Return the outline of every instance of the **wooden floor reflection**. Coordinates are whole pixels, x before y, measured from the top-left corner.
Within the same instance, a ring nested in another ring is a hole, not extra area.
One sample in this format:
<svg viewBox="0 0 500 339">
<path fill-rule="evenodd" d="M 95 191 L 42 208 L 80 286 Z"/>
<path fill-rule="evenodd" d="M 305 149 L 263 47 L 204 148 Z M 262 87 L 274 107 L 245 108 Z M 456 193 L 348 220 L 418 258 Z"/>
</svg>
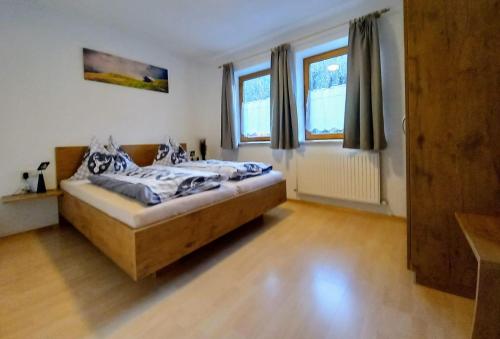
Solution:
<svg viewBox="0 0 500 339">
<path fill-rule="evenodd" d="M 411 271 L 406 270 L 406 230 L 404 222 L 400 219 L 318 205 L 289 201 L 266 215 L 186 257 L 162 271 L 155 279 L 151 278 L 135 283 L 71 227 L 49 228 L 0 239 L 0 337 L 55 337 L 180 338 L 466 338 L 470 330 L 473 308 L 473 301 L 415 285 Z"/>
</svg>

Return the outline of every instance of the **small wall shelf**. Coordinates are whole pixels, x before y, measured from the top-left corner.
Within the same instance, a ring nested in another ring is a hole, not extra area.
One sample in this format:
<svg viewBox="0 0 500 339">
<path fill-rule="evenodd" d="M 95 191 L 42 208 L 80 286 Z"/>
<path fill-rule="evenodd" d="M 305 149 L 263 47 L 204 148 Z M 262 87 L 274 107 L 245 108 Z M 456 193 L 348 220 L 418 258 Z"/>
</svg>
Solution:
<svg viewBox="0 0 500 339">
<path fill-rule="evenodd" d="M 55 189 L 53 190 L 49 190 L 48 189 L 46 193 L 29 193 L 12 195 L 4 196 L 1 198 L 1 202 L 6 204 L 24 201 L 43 199 L 51 197 L 57 197 L 62 195 L 63 191 Z"/>
</svg>

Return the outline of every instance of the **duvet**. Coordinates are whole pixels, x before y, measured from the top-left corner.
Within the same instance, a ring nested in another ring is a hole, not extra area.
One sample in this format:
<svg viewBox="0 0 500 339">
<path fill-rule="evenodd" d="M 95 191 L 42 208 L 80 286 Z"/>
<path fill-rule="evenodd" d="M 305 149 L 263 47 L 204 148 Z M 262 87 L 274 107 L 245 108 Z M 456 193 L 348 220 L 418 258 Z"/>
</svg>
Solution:
<svg viewBox="0 0 500 339">
<path fill-rule="evenodd" d="M 203 171 L 196 171 L 180 168 L 159 166 L 155 166 L 144 167 L 115 174 L 106 174 L 89 176 L 89 180 L 93 184 L 137 200 L 146 205 L 155 205 L 178 197 L 190 195 L 219 187 L 222 178 L 220 174 Z"/>
<path fill-rule="evenodd" d="M 217 173 L 222 176 L 224 180 L 241 180 L 250 177 L 261 175 L 269 172 L 273 169 L 271 165 L 259 162 L 236 162 L 216 160 L 205 160 L 201 161 L 193 161 L 183 162 L 175 165 L 176 168 L 183 168 L 193 170 L 203 171 Z"/>
</svg>

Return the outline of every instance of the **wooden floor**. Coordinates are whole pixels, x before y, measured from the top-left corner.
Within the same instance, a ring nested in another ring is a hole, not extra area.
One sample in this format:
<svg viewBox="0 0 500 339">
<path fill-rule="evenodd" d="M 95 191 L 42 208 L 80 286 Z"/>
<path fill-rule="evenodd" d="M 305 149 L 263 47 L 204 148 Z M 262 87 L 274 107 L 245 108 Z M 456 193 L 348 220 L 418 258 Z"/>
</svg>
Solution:
<svg viewBox="0 0 500 339">
<path fill-rule="evenodd" d="M 0 338 L 18 337 L 77 338 L 82 336 L 128 338 L 424 338 L 466 338 L 471 328 L 473 301 L 413 284 L 413 274 L 406 269 L 405 223 L 398 219 L 297 202 L 287 202 L 258 220 L 247 225 L 168 267 L 157 277 L 135 283 L 71 227 L 50 228 L 0 239 Z"/>
</svg>

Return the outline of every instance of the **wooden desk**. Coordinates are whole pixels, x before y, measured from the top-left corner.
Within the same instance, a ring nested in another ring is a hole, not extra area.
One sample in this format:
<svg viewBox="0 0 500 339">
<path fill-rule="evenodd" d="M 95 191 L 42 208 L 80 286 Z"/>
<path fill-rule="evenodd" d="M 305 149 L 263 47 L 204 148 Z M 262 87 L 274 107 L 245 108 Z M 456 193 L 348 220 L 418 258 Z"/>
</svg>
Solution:
<svg viewBox="0 0 500 339">
<path fill-rule="evenodd" d="M 478 275 L 477 280 L 474 319 L 472 339 L 486 338 L 490 339 L 495 338 L 500 338 L 500 217 L 481 215 L 456 213 L 456 218 L 470 245 L 478 262 Z"/>
</svg>

